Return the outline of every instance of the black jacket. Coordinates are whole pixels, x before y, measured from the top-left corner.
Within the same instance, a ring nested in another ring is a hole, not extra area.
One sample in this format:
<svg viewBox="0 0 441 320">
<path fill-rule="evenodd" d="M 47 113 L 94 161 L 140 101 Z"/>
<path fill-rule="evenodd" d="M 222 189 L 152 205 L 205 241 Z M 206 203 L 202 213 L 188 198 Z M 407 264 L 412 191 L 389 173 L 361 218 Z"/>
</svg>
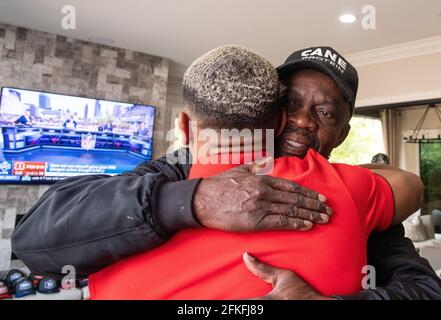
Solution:
<svg viewBox="0 0 441 320">
<path fill-rule="evenodd" d="M 65 275 L 61 273 L 63 265 L 74 265 L 77 278 L 83 278 L 124 257 L 145 251 L 161 245 L 178 230 L 199 225 L 192 213 L 192 198 L 199 179 L 186 180 L 190 167 L 190 159 L 187 149 L 181 149 L 173 154 L 138 165 L 134 171 L 115 176 L 97 175 L 73 177 L 54 184 L 39 200 L 19 223 L 12 236 L 12 250 L 32 271 L 59 279 Z M 400 225 L 380 233 L 376 233 L 370 236 L 368 246 L 368 263 L 376 267 L 378 289 L 365 290 L 356 295 L 342 298 L 347 299 L 441 299 L 441 282 L 425 259 L 418 255 L 411 241 L 404 237 L 404 228 Z"/>
</svg>

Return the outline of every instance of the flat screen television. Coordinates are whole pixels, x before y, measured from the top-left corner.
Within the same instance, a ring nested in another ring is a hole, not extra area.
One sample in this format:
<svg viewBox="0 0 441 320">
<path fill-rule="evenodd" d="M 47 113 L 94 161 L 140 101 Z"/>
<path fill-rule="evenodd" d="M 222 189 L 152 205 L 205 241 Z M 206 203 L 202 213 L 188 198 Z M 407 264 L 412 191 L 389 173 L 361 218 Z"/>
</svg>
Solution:
<svg viewBox="0 0 441 320">
<path fill-rule="evenodd" d="M 112 175 L 131 170 L 140 162 L 151 159 L 155 107 L 148 105 L 142 105 L 51 93 L 7 87 L 2 87 L 0 99 L 0 183 L 49 183 L 76 175 L 105 174 Z"/>
</svg>

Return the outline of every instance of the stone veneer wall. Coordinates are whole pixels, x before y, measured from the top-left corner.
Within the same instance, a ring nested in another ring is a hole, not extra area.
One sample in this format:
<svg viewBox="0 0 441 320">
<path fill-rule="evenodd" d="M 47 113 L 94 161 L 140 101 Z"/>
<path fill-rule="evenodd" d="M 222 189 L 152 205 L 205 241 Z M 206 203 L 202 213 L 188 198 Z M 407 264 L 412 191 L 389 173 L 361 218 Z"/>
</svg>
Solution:
<svg viewBox="0 0 441 320">
<path fill-rule="evenodd" d="M 164 118 L 171 113 L 165 113 L 169 64 L 168 59 L 114 47 L 107 46 L 13 26 L 0 23 L 0 86 L 8 86 L 95 98 L 144 104 L 156 105 L 154 140 L 153 151 L 155 156 L 163 154 L 167 146 L 164 140 L 164 133 L 170 126 L 170 119 Z M 18 218 L 29 210 L 48 186 L 0 185 L 0 278 L 11 268 L 26 268 L 19 260 L 11 260 L 10 238 Z"/>
<path fill-rule="evenodd" d="M 47 185 L 31 185 L 27 186 L 11 185 L 0 185 L 0 279 L 5 278 L 7 273 L 10 269 L 17 268 L 29 273 L 29 271 L 21 261 L 12 256 L 10 238 L 17 222 L 20 217 L 30 209 L 49 186 Z"/>
</svg>

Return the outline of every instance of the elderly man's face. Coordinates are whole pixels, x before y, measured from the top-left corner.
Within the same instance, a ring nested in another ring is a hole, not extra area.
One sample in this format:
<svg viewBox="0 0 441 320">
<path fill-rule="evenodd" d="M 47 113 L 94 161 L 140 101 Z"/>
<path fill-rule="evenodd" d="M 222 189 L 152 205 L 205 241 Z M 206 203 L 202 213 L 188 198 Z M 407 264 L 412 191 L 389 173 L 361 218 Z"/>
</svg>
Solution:
<svg viewBox="0 0 441 320">
<path fill-rule="evenodd" d="M 285 82 L 287 89 L 282 99 L 282 103 L 286 108 L 288 116 L 288 123 L 282 135 L 278 140 L 278 150 L 280 155 L 304 157 L 311 147 L 327 158 L 333 149 L 343 142 L 349 131 L 350 109 L 348 105 L 344 100 L 339 88 L 331 78 L 323 73 L 313 70 L 303 70 L 293 74 Z"/>
</svg>

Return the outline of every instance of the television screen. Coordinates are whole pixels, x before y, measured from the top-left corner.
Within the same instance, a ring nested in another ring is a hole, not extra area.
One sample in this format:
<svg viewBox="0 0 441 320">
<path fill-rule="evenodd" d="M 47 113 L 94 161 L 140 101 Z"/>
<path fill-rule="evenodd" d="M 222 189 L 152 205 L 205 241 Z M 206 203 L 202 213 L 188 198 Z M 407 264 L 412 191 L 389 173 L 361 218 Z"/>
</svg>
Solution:
<svg viewBox="0 0 441 320">
<path fill-rule="evenodd" d="M 155 108 L 151 106 L 125 103 L 5 87 L 1 89 L 0 112 L 0 182 L 48 182 L 55 181 L 71 176 L 93 174 L 107 174 L 112 175 L 131 170 L 141 162 L 152 158 L 152 142 Z"/>
</svg>

